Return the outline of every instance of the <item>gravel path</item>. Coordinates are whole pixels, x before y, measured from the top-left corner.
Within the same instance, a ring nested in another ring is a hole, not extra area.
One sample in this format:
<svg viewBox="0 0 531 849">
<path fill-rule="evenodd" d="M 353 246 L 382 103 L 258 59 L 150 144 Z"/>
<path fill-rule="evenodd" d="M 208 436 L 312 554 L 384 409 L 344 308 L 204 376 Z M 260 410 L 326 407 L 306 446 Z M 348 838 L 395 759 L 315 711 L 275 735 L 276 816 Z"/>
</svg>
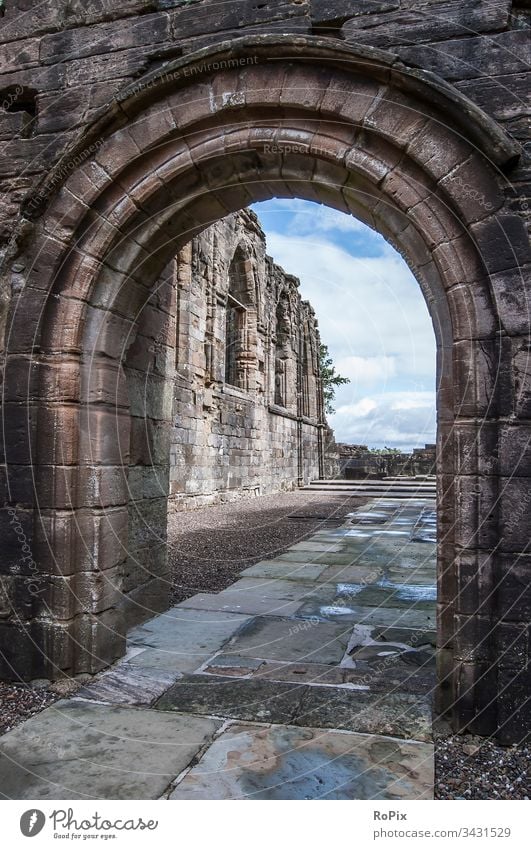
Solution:
<svg viewBox="0 0 531 849">
<path fill-rule="evenodd" d="M 208 507 L 195 511 L 174 514 L 170 517 L 168 533 L 170 562 L 174 584 L 173 602 L 177 603 L 199 592 L 218 592 L 231 585 L 242 571 L 257 562 L 275 557 L 290 546 L 310 536 L 321 528 L 334 527 L 342 524 L 346 515 L 367 501 L 351 496 L 304 492 L 290 492 Z"/>
</svg>

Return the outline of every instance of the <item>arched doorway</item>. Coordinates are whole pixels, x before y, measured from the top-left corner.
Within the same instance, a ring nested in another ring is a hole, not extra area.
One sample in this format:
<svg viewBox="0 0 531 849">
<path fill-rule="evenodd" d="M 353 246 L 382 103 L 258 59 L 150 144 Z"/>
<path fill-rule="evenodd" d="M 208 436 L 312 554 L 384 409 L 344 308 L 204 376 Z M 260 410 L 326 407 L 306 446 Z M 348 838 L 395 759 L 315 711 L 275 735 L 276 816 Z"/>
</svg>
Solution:
<svg viewBox="0 0 531 849">
<path fill-rule="evenodd" d="M 509 443 L 525 441 L 526 396 L 515 362 L 525 354 L 529 319 L 518 271 L 524 242 L 522 221 L 504 211 L 503 170 L 518 153 L 493 123 L 455 90 L 433 77 L 406 68 L 386 54 L 308 38 L 245 38 L 177 61 L 131 86 L 65 156 L 25 205 L 32 234 L 21 242 L 19 261 L 25 266 L 24 285 L 9 320 L 4 416 L 5 455 L 11 476 L 13 505 L 18 504 L 32 552 L 28 574 L 13 574 L 11 581 L 15 612 L 1 630 L 7 659 L 4 673 L 28 678 L 98 670 L 123 653 L 124 641 L 120 583 L 127 552 L 128 502 L 127 455 L 134 441 L 123 360 L 138 334 L 138 312 L 176 252 L 212 222 L 255 201 L 275 197 L 309 198 L 355 216 L 379 231 L 403 254 L 420 284 L 430 310 L 438 345 L 439 555 L 439 700 L 441 709 L 452 712 L 455 727 L 520 738 L 523 719 L 518 711 L 524 621 L 511 589 L 493 592 L 506 572 L 527 578 L 518 555 L 525 550 L 525 512 L 514 522 L 514 505 L 521 504 L 525 479 L 513 476 Z M 140 609 L 164 607 L 163 562 L 158 582 L 133 599 Z M 158 421 L 162 440 L 168 414 L 161 408 Z M 140 348 L 138 368 L 148 368 Z M 117 581 L 105 582 L 110 569 Z"/>
</svg>

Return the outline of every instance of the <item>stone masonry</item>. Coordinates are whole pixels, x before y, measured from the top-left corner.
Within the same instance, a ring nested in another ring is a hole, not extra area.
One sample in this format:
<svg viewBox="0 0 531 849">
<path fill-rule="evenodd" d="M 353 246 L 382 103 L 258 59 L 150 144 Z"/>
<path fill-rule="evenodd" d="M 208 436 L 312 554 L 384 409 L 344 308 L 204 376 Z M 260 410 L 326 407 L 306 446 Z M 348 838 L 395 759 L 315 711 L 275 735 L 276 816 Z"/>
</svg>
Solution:
<svg viewBox="0 0 531 849">
<path fill-rule="evenodd" d="M 271 0 L 230 3 L 219 0 L 101 0 L 7 1 L 0 23 L 0 166 L 2 275 L 0 280 L 3 359 L 0 535 L 2 540 L 1 675 L 10 678 L 54 677 L 101 670 L 125 652 L 124 592 L 139 617 L 168 604 L 164 528 L 170 449 L 174 439 L 172 364 L 168 350 L 154 359 L 149 348 L 171 314 L 172 260 L 213 223 L 268 197 L 300 197 L 332 206 L 371 225 L 402 253 L 419 282 L 431 314 L 438 347 L 438 707 L 455 726 L 510 742 L 529 734 L 531 570 L 530 456 L 531 418 L 529 279 L 530 148 L 529 119 L 530 4 L 523 0 L 422 0 Z M 275 393 L 282 406 L 291 380 L 281 331 L 275 358 Z M 147 528 L 160 529 L 158 551 L 147 539 L 142 559 L 130 557 L 129 542 L 147 518 Z M 143 417 L 142 400 L 131 391 L 130 369 L 149 375 L 151 414 Z M 229 378 L 244 382 L 255 366 L 238 345 Z M 153 474 L 142 473 L 142 498 L 129 490 L 129 471 L 151 465 Z M 237 339 L 239 309 L 234 305 L 232 326 Z"/>
<path fill-rule="evenodd" d="M 217 222 L 181 251 L 176 262 L 177 296 L 177 337 L 174 420 L 169 491 L 172 508 L 188 508 L 248 494 L 265 494 L 295 487 L 323 474 L 325 448 L 331 438 L 325 423 L 319 365 L 320 338 L 314 311 L 298 292 L 299 281 L 274 263 L 266 254 L 265 237 L 253 212 L 247 211 Z"/>
</svg>

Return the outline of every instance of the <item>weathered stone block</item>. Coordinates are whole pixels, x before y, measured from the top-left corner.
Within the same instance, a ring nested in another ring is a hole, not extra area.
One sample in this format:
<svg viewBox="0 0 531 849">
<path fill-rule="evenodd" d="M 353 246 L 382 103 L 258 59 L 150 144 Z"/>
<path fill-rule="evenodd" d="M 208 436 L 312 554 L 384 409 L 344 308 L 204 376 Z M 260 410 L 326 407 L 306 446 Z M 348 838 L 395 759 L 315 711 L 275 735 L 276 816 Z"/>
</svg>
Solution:
<svg viewBox="0 0 531 849">
<path fill-rule="evenodd" d="M 74 660 L 74 670 L 75 674 L 86 673 L 95 673 L 108 666 L 124 654 L 125 650 L 125 624 L 120 608 L 112 608 L 101 614 L 95 615 L 84 614 L 75 618 L 73 625 L 73 631 L 77 643 L 77 647 Z"/>
<path fill-rule="evenodd" d="M 426 2 L 419 8 L 413 3 L 411 8 L 403 7 L 399 10 L 367 15 L 357 15 L 345 23 L 341 31 L 346 42 L 367 43 L 372 46 L 387 49 L 406 43 L 419 44 L 432 39 L 443 40 L 457 36 L 465 36 L 483 31 L 492 32 L 500 29 L 507 25 L 510 3 L 506 0 L 485 7 L 482 3 L 464 4 L 459 0 L 447 0 L 447 2 Z"/>
<path fill-rule="evenodd" d="M 496 609 L 498 617 L 508 622 L 528 622 L 531 618 L 531 557 L 527 554 L 508 555 L 499 553 L 496 558 L 495 580 L 496 598 Z M 506 664 L 510 664 L 510 658 Z"/>
<path fill-rule="evenodd" d="M 474 476 L 458 475 L 456 479 L 456 522 L 454 539 L 456 544 L 463 548 L 479 548 L 485 550 L 491 550 L 499 544 L 499 514 L 500 506 L 499 493 L 501 484 L 497 476 Z"/>
<path fill-rule="evenodd" d="M 146 43 L 155 44 L 170 40 L 170 25 L 167 15 L 160 13 L 150 15 L 98 24 L 92 27 L 89 36 L 83 28 L 71 29 L 45 36 L 41 39 L 40 52 L 40 59 L 43 64 L 54 64 L 60 57 L 62 61 L 78 60 L 84 57 L 102 54 L 111 54 L 116 51 L 141 46 Z"/>
<path fill-rule="evenodd" d="M 417 44 L 413 46 L 402 46 L 395 43 L 394 50 L 405 62 L 438 74 L 447 80 L 453 81 L 516 73 L 527 73 L 528 64 L 522 49 L 522 35 L 517 31 L 505 31 L 487 36 L 467 37 L 444 41 L 444 50 L 440 41 L 435 41 L 429 44 Z"/>
<path fill-rule="evenodd" d="M 500 477 L 500 490 L 503 494 L 500 504 L 500 520 L 499 543 L 501 550 L 505 551 L 520 552 L 525 552 L 529 544 L 529 535 L 527 524 L 531 503 L 531 477 L 516 476 Z M 529 469 L 522 469 L 526 471 L 529 475 Z"/>
<path fill-rule="evenodd" d="M 105 509 L 104 511 L 90 510 L 68 511 L 41 511 L 35 531 L 35 545 L 40 567 L 48 574 L 70 576 L 78 572 L 113 569 L 123 562 L 126 553 L 127 535 L 127 509 L 118 510 Z"/>
<path fill-rule="evenodd" d="M 528 701 L 531 688 L 531 666 L 518 672 L 501 668 L 498 679 L 498 689 L 499 695 L 496 701 L 498 716 L 498 730 L 496 736 L 501 744 L 527 743 L 531 737 L 531 729 L 529 720 Z"/>
</svg>

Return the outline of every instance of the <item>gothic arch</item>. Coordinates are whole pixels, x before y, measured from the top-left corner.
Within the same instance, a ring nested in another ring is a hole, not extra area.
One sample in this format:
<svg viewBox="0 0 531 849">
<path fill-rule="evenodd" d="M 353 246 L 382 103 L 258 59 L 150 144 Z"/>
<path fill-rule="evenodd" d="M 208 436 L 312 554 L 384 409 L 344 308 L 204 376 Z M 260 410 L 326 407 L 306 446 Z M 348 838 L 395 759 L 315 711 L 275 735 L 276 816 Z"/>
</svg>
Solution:
<svg viewBox="0 0 531 849">
<path fill-rule="evenodd" d="M 511 739 L 518 733 L 520 646 L 524 625 L 509 592 L 492 592 L 501 574 L 513 565 L 524 582 L 528 577 L 518 559 L 527 542 L 524 515 L 519 524 L 509 521 L 527 480 L 513 476 L 509 440 L 525 441 L 530 399 L 521 379 L 530 314 L 520 271 L 527 259 L 522 221 L 504 203 L 504 174 L 519 152 L 492 121 L 449 85 L 378 50 L 352 49 L 326 39 L 279 37 L 244 38 L 179 59 L 127 88 L 72 148 L 27 201 L 17 263 L 25 266 L 24 285 L 9 320 L 4 415 L 5 449 L 13 502 L 24 504 L 34 555 L 45 590 L 37 601 L 25 599 L 22 584 L 13 578 L 18 617 L 2 629 L 7 658 L 14 640 L 20 641 L 11 673 L 27 677 L 99 670 L 123 652 L 124 642 L 119 578 L 127 548 L 127 454 L 130 442 L 129 405 L 121 361 L 135 337 L 138 311 L 175 251 L 212 222 L 259 199 L 300 196 L 356 216 L 383 234 L 405 256 L 426 297 L 438 345 L 439 549 L 439 704 L 452 713 L 454 725 Z M 28 429 L 20 440 L 20 410 Z M 139 609 L 154 602 L 139 598 Z M 117 581 L 105 582 L 111 569 Z"/>
<path fill-rule="evenodd" d="M 235 249 L 228 271 L 228 282 L 227 301 L 225 309 L 225 382 L 240 389 L 246 390 L 252 388 L 253 374 L 256 368 L 256 348 L 250 340 L 254 338 L 253 330 L 256 328 L 257 312 L 255 279 L 252 273 L 251 262 L 244 245 L 240 242 Z"/>
</svg>

